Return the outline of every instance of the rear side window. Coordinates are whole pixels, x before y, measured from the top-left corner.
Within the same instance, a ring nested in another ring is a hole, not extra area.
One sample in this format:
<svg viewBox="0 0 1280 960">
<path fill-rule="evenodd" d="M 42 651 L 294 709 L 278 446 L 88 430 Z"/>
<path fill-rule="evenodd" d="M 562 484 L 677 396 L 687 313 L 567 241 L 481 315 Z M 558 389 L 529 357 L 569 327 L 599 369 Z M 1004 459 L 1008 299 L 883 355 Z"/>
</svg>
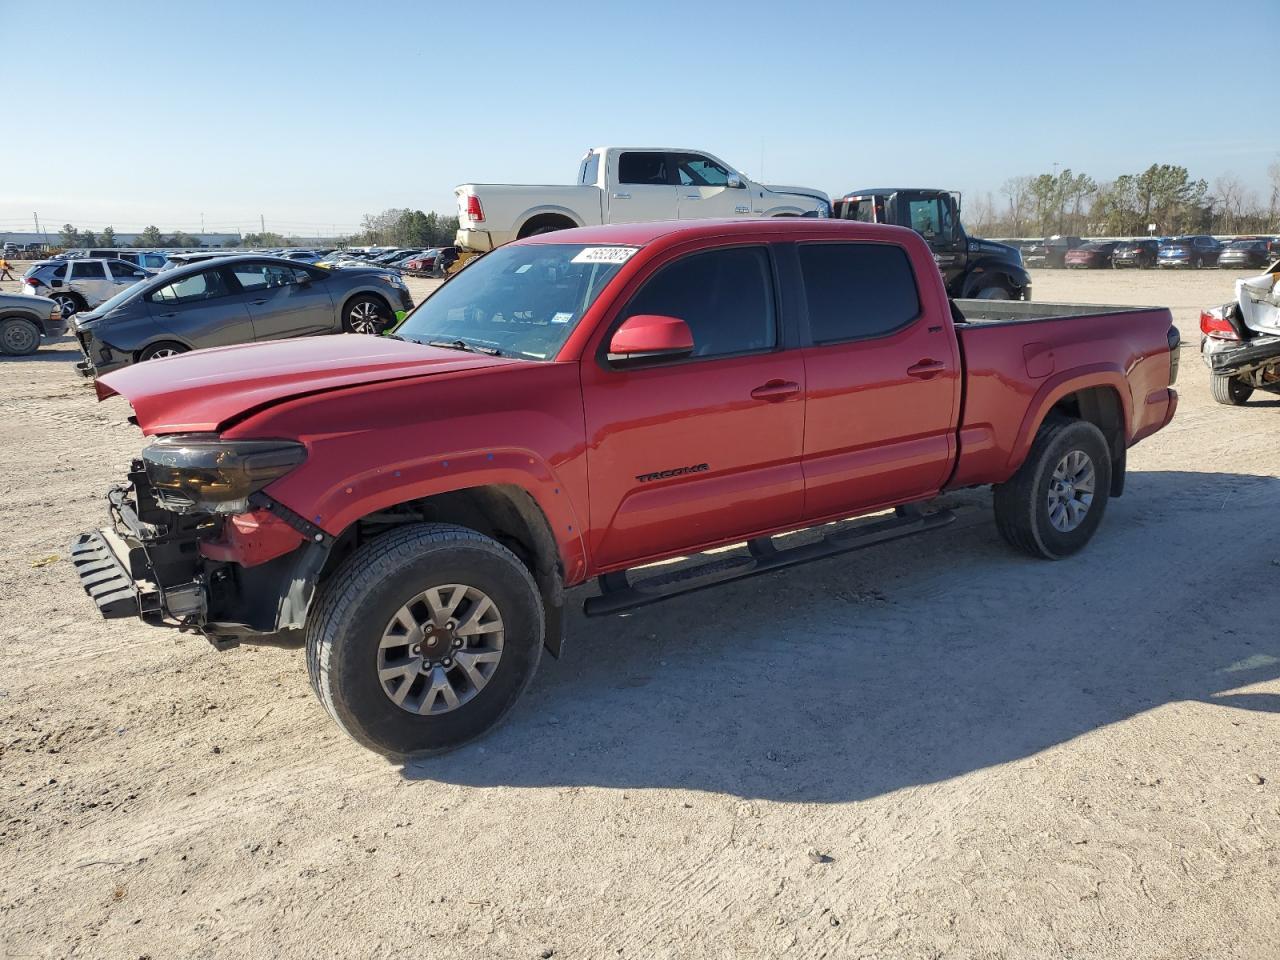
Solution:
<svg viewBox="0 0 1280 960">
<path fill-rule="evenodd" d="M 625 184 L 668 185 L 670 181 L 668 176 L 666 155 L 661 153 L 630 152 L 619 154 L 619 182 Z"/>
<path fill-rule="evenodd" d="M 915 279 L 906 252 L 896 245 L 865 243 L 811 243 L 798 246 L 808 308 L 810 335 L 814 343 L 827 343 L 882 336 L 905 326 L 919 315 L 920 305 Z"/>
<path fill-rule="evenodd" d="M 273 263 L 239 263 L 231 268 L 242 290 L 249 291 L 266 289 L 296 284 L 298 271 L 291 267 Z"/>
<path fill-rule="evenodd" d="M 228 293 L 227 287 L 220 271 L 212 270 L 182 278 L 152 292 L 148 299 L 153 302 L 166 305 L 184 303 L 215 298 Z"/>
<path fill-rule="evenodd" d="M 139 268 L 135 265 L 122 260 L 113 260 L 109 262 L 109 270 L 115 278 L 120 278 L 135 279 L 135 274 L 139 272 Z"/>
<path fill-rule="evenodd" d="M 760 247 L 741 247 L 694 254 L 661 268 L 629 302 L 623 318 L 644 314 L 654 314 L 681 318 L 688 324 L 693 334 L 695 357 L 713 357 L 770 349 L 778 343 L 770 263 L 767 251 Z"/>
<path fill-rule="evenodd" d="M 105 271 L 102 263 L 98 262 L 86 262 L 74 264 L 72 279 L 84 279 L 105 278 Z"/>
</svg>

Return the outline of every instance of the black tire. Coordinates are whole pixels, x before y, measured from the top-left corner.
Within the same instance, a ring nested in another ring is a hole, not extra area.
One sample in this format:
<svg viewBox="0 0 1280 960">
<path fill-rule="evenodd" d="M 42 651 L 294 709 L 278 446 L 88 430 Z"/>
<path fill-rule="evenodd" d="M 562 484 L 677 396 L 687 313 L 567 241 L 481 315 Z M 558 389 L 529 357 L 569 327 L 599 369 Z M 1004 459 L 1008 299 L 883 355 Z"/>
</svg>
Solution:
<svg viewBox="0 0 1280 960">
<path fill-rule="evenodd" d="M 398 528 L 359 547 L 328 579 L 314 604 L 306 626 L 307 663 L 312 686 L 327 711 L 347 734 L 367 748 L 392 758 L 431 755 L 453 750 L 489 732 L 504 719 L 534 676 L 541 657 L 545 615 L 538 590 L 527 568 L 503 545 L 470 529 L 450 524 L 426 523 Z M 478 588 L 491 599 L 505 625 L 501 657 L 487 683 L 469 701 L 436 716 L 417 714 L 394 703 L 379 681 L 377 663 L 382 633 L 400 608 L 426 589 L 447 584 L 464 584 Z"/>
<path fill-rule="evenodd" d="M 9 356 L 27 356 L 37 353 L 41 340 L 41 332 L 37 325 L 31 321 L 23 318 L 11 317 L 0 322 L 0 353 Z"/>
<path fill-rule="evenodd" d="M 190 348 L 176 341 L 160 341 L 149 345 L 138 353 L 138 362 L 144 362 L 156 359 L 188 352 Z"/>
<path fill-rule="evenodd" d="M 353 298 L 343 307 L 342 324 L 344 332 L 380 335 L 392 322 L 394 317 L 385 301 L 373 295 L 360 295 Z"/>
<path fill-rule="evenodd" d="M 1003 538 L 1012 546 L 1034 557 L 1055 560 L 1070 556 L 1084 547 L 1094 535 L 1105 513 L 1111 484 L 1112 462 L 1106 439 L 1096 425 L 1085 421 L 1054 416 L 1042 425 L 1023 464 L 1010 480 L 995 487 L 993 500 L 997 526 Z M 1049 519 L 1049 496 L 1055 468 L 1073 451 L 1082 451 L 1091 460 L 1095 476 L 1093 499 L 1078 526 L 1068 531 L 1059 530 Z"/>
<path fill-rule="evenodd" d="M 1005 301 L 1015 299 L 1011 292 L 1005 284 L 1001 283 L 997 283 L 982 289 L 975 294 L 975 298 L 987 300 L 1000 300 Z"/>
<path fill-rule="evenodd" d="M 1216 375 L 1211 375 L 1211 393 L 1215 401 L 1221 404 L 1236 406 L 1242 405 L 1247 402 L 1254 390 L 1253 385 L 1234 376 Z"/>
</svg>

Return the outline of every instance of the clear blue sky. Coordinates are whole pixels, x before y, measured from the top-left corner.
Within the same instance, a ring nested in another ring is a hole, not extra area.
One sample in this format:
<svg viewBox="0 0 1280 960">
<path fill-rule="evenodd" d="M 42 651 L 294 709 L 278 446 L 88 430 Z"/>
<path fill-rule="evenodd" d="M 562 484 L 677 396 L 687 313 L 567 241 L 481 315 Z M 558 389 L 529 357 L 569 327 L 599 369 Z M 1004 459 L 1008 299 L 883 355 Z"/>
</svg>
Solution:
<svg viewBox="0 0 1280 960">
<path fill-rule="evenodd" d="M 768 181 L 816 186 L 833 193 L 888 182 L 995 192 L 1009 176 L 1050 170 L 1055 161 L 1103 180 L 1157 162 L 1179 163 L 1210 181 L 1228 171 L 1265 197 L 1267 164 L 1280 157 L 1280 130 L 1270 80 L 1280 31 L 1280 0 L 1005 3 L 953 0 L 949 3 L 731 2 L 721 4 L 442 0 L 434 2 L 213 2 L 33 4 L 28 0 L 0 0 L 6 31 L 4 133 L 0 133 L 0 230 L 24 228 L 34 210 L 50 225 L 185 228 L 256 230 L 259 214 L 282 233 L 354 228 L 362 214 L 396 205 L 453 212 L 452 187 L 466 181 L 568 183 L 585 148 L 594 144 L 675 145 L 705 148 L 752 175 Z"/>
</svg>

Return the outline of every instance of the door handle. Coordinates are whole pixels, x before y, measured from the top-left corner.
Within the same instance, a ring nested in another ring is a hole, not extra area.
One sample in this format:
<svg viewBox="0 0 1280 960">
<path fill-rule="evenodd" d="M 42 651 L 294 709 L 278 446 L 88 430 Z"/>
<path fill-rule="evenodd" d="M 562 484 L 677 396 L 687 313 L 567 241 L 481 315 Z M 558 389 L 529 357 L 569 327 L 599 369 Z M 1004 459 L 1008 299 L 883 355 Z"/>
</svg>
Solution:
<svg viewBox="0 0 1280 960">
<path fill-rule="evenodd" d="M 701 194 L 693 194 L 691 195 L 684 195 L 685 199 L 697 200 L 701 199 Z"/>
<path fill-rule="evenodd" d="M 169 312 L 167 313 L 159 314 L 159 317 L 163 319 L 172 318 L 178 316 L 178 312 Z"/>
<path fill-rule="evenodd" d="M 775 379 L 753 389 L 751 393 L 751 398 L 772 401 L 779 401 L 799 392 L 800 388 L 799 383 Z"/>
<path fill-rule="evenodd" d="M 616 192 L 611 195 L 613 199 L 630 199 L 632 194 L 628 193 L 624 193 Z"/>
<path fill-rule="evenodd" d="M 946 366 L 943 362 L 930 359 L 925 359 L 910 367 L 906 371 L 908 375 L 917 378 L 927 380 L 944 371 Z"/>
<path fill-rule="evenodd" d="M 250 302 L 254 305 L 261 305 L 267 302 L 266 297 L 261 299 L 256 299 Z"/>
</svg>

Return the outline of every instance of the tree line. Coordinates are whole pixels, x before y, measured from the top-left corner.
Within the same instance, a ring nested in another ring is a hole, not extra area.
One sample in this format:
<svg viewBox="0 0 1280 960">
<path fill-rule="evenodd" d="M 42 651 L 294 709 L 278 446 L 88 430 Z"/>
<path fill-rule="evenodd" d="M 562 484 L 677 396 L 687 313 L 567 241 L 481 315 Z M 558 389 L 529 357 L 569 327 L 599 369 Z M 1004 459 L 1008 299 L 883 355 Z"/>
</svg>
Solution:
<svg viewBox="0 0 1280 960">
<path fill-rule="evenodd" d="M 406 248 L 425 248 L 452 244 L 458 227 L 458 218 L 406 208 L 391 208 L 376 214 L 366 214 L 362 219 L 361 231 L 350 237 L 331 238 L 341 245 L 376 245 Z M 78 229 L 68 222 L 59 232 L 59 243 L 64 248 L 108 248 L 118 246 L 115 230 L 110 225 L 97 232 Z M 138 234 L 134 244 L 139 247 L 172 248 L 200 247 L 201 241 L 199 237 L 181 230 L 166 235 L 156 226 L 151 224 Z M 268 248 L 297 245 L 298 241 L 274 232 L 249 233 L 225 243 L 226 247 Z"/>
<path fill-rule="evenodd" d="M 1122 236 L 1208 234 L 1259 234 L 1280 232 L 1280 159 L 1268 168 L 1269 183 L 1266 200 L 1228 173 L 1211 182 L 1193 178 L 1186 167 L 1170 164 L 1153 164 L 1141 172 L 1123 174 L 1107 182 L 1070 170 L 1009 178 L 996 193 L 982 193 L 964 203 L 963 220 L 974 235 L 1021 237 L 1045 236 L 1054 234 Z"/>
</svg>

